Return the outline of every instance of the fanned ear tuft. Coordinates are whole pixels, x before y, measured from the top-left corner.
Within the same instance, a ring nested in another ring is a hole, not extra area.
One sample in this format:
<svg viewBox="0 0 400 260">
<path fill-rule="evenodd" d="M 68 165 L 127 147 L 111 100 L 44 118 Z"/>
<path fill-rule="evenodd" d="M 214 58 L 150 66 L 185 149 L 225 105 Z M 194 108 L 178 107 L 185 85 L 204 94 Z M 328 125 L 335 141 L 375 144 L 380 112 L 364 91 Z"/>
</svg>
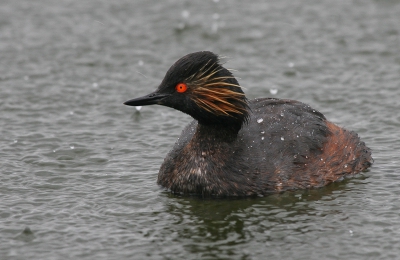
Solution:
<svg viewBox="0 0 400 260">
<path fill-rule="evenodd" d="M 192 99 L 201 109 L 218 116 L 236 117 L 240 120 L 248 120 L 248 110 L 247 100 L 240 86 L 232 74 L 227 70 L 219 65 L 217 60 L 213 62 L 210 59 L 202 68 L 185 80 L 192 88 Z"/>
<path fill-rule="evenodd" d="M 242 115 L 246 113 L 247 103 L 244 94 L 233 91 L 232 90 L 219 87 L 214 87 L 210 88 L 206 87 L 197 87 L 193 92 L 195 93 L 194 100 L 198 106 L 208 111 L 217 115 L 224 115 L 233 116 L 233 114 L 242 114 Z"/>
</svg>

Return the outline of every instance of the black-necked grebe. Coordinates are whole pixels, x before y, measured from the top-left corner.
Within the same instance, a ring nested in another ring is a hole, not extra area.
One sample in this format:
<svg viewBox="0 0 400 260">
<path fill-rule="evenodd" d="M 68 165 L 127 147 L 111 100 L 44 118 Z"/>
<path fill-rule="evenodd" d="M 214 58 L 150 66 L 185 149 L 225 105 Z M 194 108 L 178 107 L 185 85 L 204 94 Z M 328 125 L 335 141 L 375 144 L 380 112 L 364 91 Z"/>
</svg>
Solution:
<svg viewBox="0 0 400 260">
<path fill-rule="evenodd" d="M 292 100 L 269 98 L 259 98 L 248 101 L 239 84 L 230 71 L 222 66 L 217 55 L 208 51 L 202 51 L 189 54 L 181 58 L 169 69 L 157 90 L 149 95 L 127 101 L 124 105 L 139 106 L 158 104 L 174 108 L 192 116 L 195 120 L 186 127 L 175 145 L 164 160 L 158 175 L 158 183 L 175 193 L 194 194 L 205 196 L 243 196 L 260 195 L 288 190 L 320 187 L 365 170 L 372 164 L 371 152 L 354 132 L 345 130 L 326 120 L 323 114 L 303 103 Z"/>
</svg>

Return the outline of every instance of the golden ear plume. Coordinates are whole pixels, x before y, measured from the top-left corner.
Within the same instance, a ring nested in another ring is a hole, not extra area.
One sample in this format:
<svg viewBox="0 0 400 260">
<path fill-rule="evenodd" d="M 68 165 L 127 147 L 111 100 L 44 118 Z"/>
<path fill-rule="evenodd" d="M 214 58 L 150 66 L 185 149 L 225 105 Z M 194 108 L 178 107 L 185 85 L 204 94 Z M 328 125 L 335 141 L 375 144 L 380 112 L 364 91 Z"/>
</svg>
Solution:
<svg viewBox="0 0 400 260">
<path fill-rule="evenodd" d="M 215 77 L 213 76 L 223 69 L 216 63 L 210 65 L 208 61 L 198 72 L 188 77 L 185 81 L 192 86 L 193 99 L 196 104 L 203 109 L 211 113 L 219 115 L 234 116 L 231 114 L 239 114 L 243 115 L 246 114 L 247 103 L 244 93 L 238 92 L 227 87 L 241 88 L 240 85 L 225 81 L 228 79 L 234 79 L 234 76 L 227 76 Z"/>
</svg>

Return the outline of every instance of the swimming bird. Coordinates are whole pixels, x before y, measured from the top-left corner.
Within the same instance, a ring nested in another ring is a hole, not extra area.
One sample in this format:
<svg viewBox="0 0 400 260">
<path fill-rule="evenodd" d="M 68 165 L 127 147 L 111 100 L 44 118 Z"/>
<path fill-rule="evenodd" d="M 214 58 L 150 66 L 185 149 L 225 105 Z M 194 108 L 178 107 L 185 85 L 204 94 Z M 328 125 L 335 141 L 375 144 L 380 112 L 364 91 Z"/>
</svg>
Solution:
<svg viewBox="0 0 400 260">
<path fill-rule="evenodd" d="M 232 196 L 253 196 L 298 189 L 318 188 L 366 170 L 372 163 L 371 151 L 360 139 L 356 133 L 344 129 L 328 121 L 323 114 L 306 104 L 295 100 L 271 98 L 258 98 L 248 101 L 238 82 L 229 69 L 224 68 L 218 56 L 210 51 L 200 51 L 182 57 L 170 67 L 158 88 L 148 95 L 127 101 L 123 104 L 131 106 L 143 106 L 157 104 L 177 109 L 189 115 L 194 119 L 184 130 L 173 148 L 166 157 L 159 171 L 157 183 L 174 193 L 221 197 Z"/>
</svg>

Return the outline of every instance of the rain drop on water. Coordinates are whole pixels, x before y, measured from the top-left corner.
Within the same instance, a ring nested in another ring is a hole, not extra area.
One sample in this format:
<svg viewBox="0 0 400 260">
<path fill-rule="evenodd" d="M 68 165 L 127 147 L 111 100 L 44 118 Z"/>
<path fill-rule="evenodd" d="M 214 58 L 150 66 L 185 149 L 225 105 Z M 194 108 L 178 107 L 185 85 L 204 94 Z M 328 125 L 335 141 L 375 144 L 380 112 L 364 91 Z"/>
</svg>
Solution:
<svg viewBox="0 0 400 260">
<path fill-rule="evenodd" d="M 181 14 L 181 16 L 185 19 L 186 19 L 190 16 L 190 12 L 187 10 L 183 10 Z"/>
<path fill-rule="evenodd" d="M 270 92 L 272 95 L 276 95 L 278 93 L 278 89 L 270 89 Z"/>
<path fill-rule="evenodd" d="M 282 142 L 284 139 L 283 135 L 281 138 Z"/>
</svg>

